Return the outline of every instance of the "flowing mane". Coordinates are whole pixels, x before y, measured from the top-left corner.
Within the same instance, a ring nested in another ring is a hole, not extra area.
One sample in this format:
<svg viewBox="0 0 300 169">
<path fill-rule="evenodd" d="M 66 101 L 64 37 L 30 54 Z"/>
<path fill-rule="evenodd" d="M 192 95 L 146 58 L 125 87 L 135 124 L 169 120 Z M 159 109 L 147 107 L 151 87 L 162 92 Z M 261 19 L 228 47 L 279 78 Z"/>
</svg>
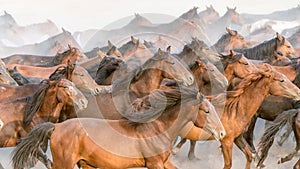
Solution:
<svg viewBox="0 0 300 169">
<path fill-rule="evenodd" d="M 125 70 L 126 66 L 126 63 L 120 59 L 114 58 L 115 57 L 105 56 L 101 61 L 98 68 L 96 73 L 96 77 L 95 81 L 99 84 L 100 84 L 109 76 L 115 71 L 118 69 L 124 68 Z M 122 65 L 119 64 L 121 63 Z"/>
<path fill-rule="evenodd" d="M 202 96 L 198 95 L 200 94 L 196 88 L 186 87 L 181 86 L 181 87 L 176 86 L 172 86 L 164 89 L 157 89 L 151 93 L 151 94 L 139 99 L 135 100 L 127 110 L 123 117 L 129 120 L 129 125 L 136 125 L 152 121 L 159 117 L 163 111 L 177 104 L 191 100 L 195 100 L 198 99 L 196 103 L 200 103 L 204 98 L 203 94 Z"/>
<path fill-rule="evenodd" d="M 49 88 L 56 85 L 61 79 L 59 79 L 54 82 L 50 82 L 50 80 L 43 80 L 41 83 L 42 86 L 31 96 L 29 96 L 26 98 L 27 102 L 24 113 L 23 122 L 24 126 L 28 126 L 31 122 L 33 117 L 37 111 L 38 111 L 42 104 L 43 103 L 46 92 Z"/>
<path fill-rule="evenodd" d="M 70 80 L 71 80 L 71 75 L 74 70 L 75 70 L 75 66 L 76 65 L 72 66 L 68 64 L 67 66 L 59 66 L 49 77 L 50 80 L 60 79 L 62 75 L 63 76 L 67 79 Z"/>
<path fill-rule="evenodd" d="M 261 60 L 265 60 L 269 59 L 269 57 L 273 56 L 274 51 L 277 49 L 277 46 L 279 42 L 278 37 L 271 39 L 251 48 L 239 49 L 233 49 L 236 51 L 242 53 L 249 59 Z M 285 39 L 286 38 L 282 37 L 283 38 L 283 42 L 281 43 L 284 43 Z"/>
</svg>

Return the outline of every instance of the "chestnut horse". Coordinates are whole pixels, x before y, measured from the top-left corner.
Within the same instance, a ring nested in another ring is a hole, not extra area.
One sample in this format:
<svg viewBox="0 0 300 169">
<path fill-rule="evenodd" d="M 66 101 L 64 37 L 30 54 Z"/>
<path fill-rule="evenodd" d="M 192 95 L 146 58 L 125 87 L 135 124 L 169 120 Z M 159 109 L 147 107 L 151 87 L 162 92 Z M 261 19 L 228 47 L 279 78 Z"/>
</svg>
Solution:
<svg viewBox="0 0 300 169">
<path fill-rule="evenodd" d="M 70 45 L 68 45 L 70 49 L 62 53 L 59 53 L 55 56 L 46 56 L 26 55 L 13 55 L 2 59 L 7 65 L 14 64 L 18 64 L 35 66 L 48 67 L 55 66 L 61 64 L 65 64 L 69 61 L 68 60 L 72 62 L 72 63 L 76 63 L 76 62 L 78 59 L 83 57 L 83 55 L 80 51 L 79 49 L 75 48 Z"/>
<path fill-rule="evenodd" d="M 252 161 L 252 154 L 251 149 L 242 135 L 245 128 L 251 120 L 254 115 L 265 98 L 269 95 L 282 96 L 298 100 L 300 99 L 300 89 L 287 79 L 285 76 L 269 67 L 267 67 L 267 70 L 262 70 L 262 67 L 259 72 L 250 74 L 236 87 L 234 91 L 227 93 L 227 97 L 225 107 L 221 119 L 222 122 L 226 131 L 226 135 L 221 141 L 225 165 L 224 164 L 224 169 L 228 169 L 231 168 L 232 162 L 232 147 L 234 143 L 241 149 L 246 156 L 247 160 L 246 169 L 250 169 L 250 165 Z"/>
<path fill-rule="evenodd" d="M 146 167 L 150 169 L 159 168 L 175 168 L 168 158 L 170 154 L 170 148 L 174 139 L 178 134 L 181 128 L 189 121 L 193 120 L 197 114 L 203 115 L 207 123 L 206 130 L 217 136 L 219 135 L 218 127 L 221 125 L 218 116 L 208 101 L 193 88 L 182 87 L 176 88 L 165 90 L 158 89 L 154 91 L 148 96 L 142 98 L 138 104 L 133 104 L 131 109 L 126 114 L 127 119 L 117 120 L 105 120 L 90 118 L 81 118 L 68 120 L 60 124 L 45 123 L 34 128 L 30 133 L 17 147 L 14 151 L 12 159 L 14 168 L 22 168 L 27 167 L 36 162 L 38 148 L 47 146 L 47 140 L 50 140 L 50 147 L 53 159 L 53 165 L 52 169 L 73 169 L 76 164 L 80 165 L 83 168 L 117 168 Z"/>
<path fill-rule="evenodd" d="M 9 147 L 16 146 L 20 138 L 26 136 L 29 131 L 36 125 L 46 122 L 51 122 L 56 123 L 61 115 L 61 111 L 65 111 L 66 106 L 75 108 L 75 110 L 81 110 L 87 107 L 87 100 L 81 92 L 75 87 L 73 83 L 66 79 L 60 77 L 60 79 L 51 81 L 49 80 L 44 80 L 42 86 L 43 87 L 38 88 L 34 94 L 30 97 L 25 97 L 12 101 L 8 101 L 4 103 L 0 103 L 0 119 L 1 123 L 0 138 L 0 147 Z M 43 161 L 43 162 L 47 163 L 47 160 Z"/>
<path fill-rule="evenodd" d="M 242 55 L 231 50 L 230 49 L 230 54 L 226 55 L 220 54 L 221 59 L 221 63 L 222 63 L 225 69 L 224 74 L 227 79 L 229 83 L 227 84 L 231 84 L 231 82 L 234 77 L 243 78 L 247 76 L 250 73 L 257 71 L 257 68 Z M 191 130 L 188 135 L 184 136 L 183 138 L 177 145 L 173 150 L 172 153 L 175 154 L 177 153 L 186 141 L 188 139 L 190 139 L 190 149 L 188 155 L 189 160 L 195 159 L 195 151 L 196 141 L 198 140 L 207 139 L 207 138 L 201 128 L 198 128 L 194 126 Z M 198 85 L 198 90 L 202 89 L 202 87 Z M 202 138 L 198 136 L 203 135 Z"/>
<path fill-rule="evenodd" d="M 85 69 L 78 65 L 74 65 L 70 62 L 70 66 L 73 66 L 74 71 L 70 72 L 71 81 L 75 84 L 78 89 L 85 93 L 91 93 L 92 95 L 96 95 L 100 93 L 100 86 L 95 83 L 94 79 L 91 78 L 91 77 Z M 33 66 L 25 65 L 12 64 L 7 67 L 12 68 L 16 67 L 17 71 L 27 78 L 34 78 L 47 79 L 55 70 L 59 69 L 63 72 L 67 73 L 67 69 L 65 64 L 58 65 L 53 67 L 37 67 Z"/>
<path fill-rule="evenodd" d="M 242 35 L 240 35 L 237 31 L 229 29 L 227 26 L 226 29 L 227 33 L 223 35 L 222 36 L 214 45 L 209 48 L 211 48 L 216 51 L 219 52 L 227 52 L 230 50 L 234 49 L 249 48 L 250 46 L 250 42 L 246 40 L 245 39 Z"/>
<path fill-rule="evenodd" d="M 278 115 L 271 125 L 267 127 L 259 143 L 259 149 L 261 153 L 260 154 L 259 160 L 257 164 L 257 168 L 263 166 L 263 161 L 267 158 L 268 152 L 272 145 L 274 141 L 277 132 L 286 125 L 291 125 L 293 129 L 295 137 L 296 142 L 296 146 L 292 153 L 282 158 L 278 161 L 279 164 L 292 160 L 292 158 L 296 155 L 300 148 L 300 109 L 290 109 L 292 110 L 285 111 Z M 300 167 L 299 164 L 299 159 L 298 162 L 295 164 L 294 168 Z"/>
</svg>

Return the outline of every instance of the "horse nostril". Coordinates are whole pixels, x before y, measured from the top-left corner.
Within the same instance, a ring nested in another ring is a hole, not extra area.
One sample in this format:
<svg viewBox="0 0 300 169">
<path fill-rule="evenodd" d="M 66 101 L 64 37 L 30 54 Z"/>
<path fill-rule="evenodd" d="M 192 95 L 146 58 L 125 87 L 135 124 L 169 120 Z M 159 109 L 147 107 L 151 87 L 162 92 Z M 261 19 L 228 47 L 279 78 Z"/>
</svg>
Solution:
<svg viewBox="0 0 300 169">
<path fill-rule="evenodd" d="M 100 89 L 98 88 L 95 89 L 96 94 L 99 94 L 100 93 Z"/>
<path fill-rule="evenodd" d="M 83 105 L 85 105 L 84 99 L 83 101 L 81 98 L 80 103 Z"/>
<path fill-rule="evenodd" d="M 225 134 L 224 132 L 220 132 L 220 137 L 221 139 L 224 138 Z"/>
</svg>

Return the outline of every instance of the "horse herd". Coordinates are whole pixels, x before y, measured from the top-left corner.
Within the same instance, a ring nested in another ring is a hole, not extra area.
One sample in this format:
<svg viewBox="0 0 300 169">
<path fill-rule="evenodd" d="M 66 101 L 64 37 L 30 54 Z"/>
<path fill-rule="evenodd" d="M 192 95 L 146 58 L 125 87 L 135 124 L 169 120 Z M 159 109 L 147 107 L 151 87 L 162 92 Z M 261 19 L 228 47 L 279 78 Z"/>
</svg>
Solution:
<svg viewBox="0 0 300 169">
<path fill-rule="evenodd" d="M 164 50 L 155 48 L 147 41 L 141 42 L 132 36 L 130 41 L 119 48 L 110 43 L 103 53 L 99 50 L 96 57 L 90 57 L 89 53 L 85 53 L 88 59 L 84 58 L 80 50 L 69 45 L 69 50 L 52 57 L 26 57 L 15 55 L 1 59 L 0 90 L 0 147 L 15 147 L 12 154 L 12 165 L 14 169 L 31 168 L 40 160 L 48 169 L 72 169 L 76 166 L 83 169 L 100 168 L 119 168 L 146 167 L 150 169 L 176 168 L 169 159 L 171 154 L 175 155 L 188 138 L 191 144 L 188 159 L 195 159 L 194 149 L 198 140 L 215 140 L 220 141 L 224 160 L 224 169 L 232 168 L 232 149 L 234 144 L 243 152 L 247 160 L 245 168 L 249 169 L 254 158 L 258 160 L 256 167 L 262 167 L 277 132 L 286 125 L 287 130 L 279 141 L 281 145 L 293 130 L 296 140 L 295 151 L 279 160 L 279 164 L 291 160 L 300 148 L 300 112 L 298 104 L 300 99 L 300 68 L 297 55 L 288 40 L 277 33 L 274 38 L 252 47 L 250 43 L 236 31 L 226 28 L 227 33 L 220 38 L 215 45 L 210 47 L 195 37 L 177 54 L 173 53 L 170 46 Z M 257 117 L 270 121 L 260 142 L 257 150 L 253 143 L 253 133 Z M 50 146 L 52 160 L 45 154 Z M 294 165 L 294 169 L 300 169 L 300 160 Z M 183 139 L 174 146 L 179 135 Z"/>
</svg>

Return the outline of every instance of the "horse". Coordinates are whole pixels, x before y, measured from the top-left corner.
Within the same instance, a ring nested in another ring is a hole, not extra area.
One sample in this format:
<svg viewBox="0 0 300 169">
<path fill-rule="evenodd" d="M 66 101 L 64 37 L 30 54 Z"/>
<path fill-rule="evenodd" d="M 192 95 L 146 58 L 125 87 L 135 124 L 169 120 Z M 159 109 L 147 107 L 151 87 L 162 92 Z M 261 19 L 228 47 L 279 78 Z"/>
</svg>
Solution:
<svg viewBox="0 0 300 169">
<path fill-rule="evenodd" d="M 209 47 L 217 52 L 221 53 L 222 52 L 227 52 L 230 50 L 235 49 L 246 48 L 250 47 L 250 42 L 246 40 L 245 39 L 245 38 L 236 31 L 228 28 L 227 26 L 226 29 L 227 33 L 221 36 L 221 37 L 213 46 Z"/>
<path fill-rule="evenodd" d="M 95 83 L 94 79 L 91 78 L 91 77 L 85 69 L 78 65 L 69 62 L 69 67 L 73 67 L 74 71 L 66 71 L 68 70 L 66 65 L 65 64 L 61 64 L 56 66 L 50 67 L 38 67 L 34 66 L 24 65 L 13 64 L 8 66 L 8 68 L 12 68 L 16 67 L 17 71 L 27 78 L 30 77 L 30 78 L 34 78 L 47 79 L 52 73 L 56 71 L 60 71 L 66 73 L 70 73 L 71 81 L 75 84 L 78 89 L 85 93 L 91 93 L 92 95 L 96 95 L 100 93 L 100 86 Z"/>
<path fill-rule="evenodd" d="M 268 66 L 266 66 L 267 70 L 260 69 L 259 72 L 248 75 L 235 89 L 235 91 L 227 92 L 227 97 L 225 106 L 221 119 L 223 125 L 226 131 L 225 137 L 221 140 L 222 148 L 224 159 L 224 169 L 228 169 L 231 168 L 232 162 L 232 146 L 234 142 L 239 148 L 245 154 L 247 159 L 246 166 L 247 169 L 250 169 L 250 165 L 252 160 L 252 153 L 250 148 L 243 136 L 243 130 L 251 120 L 254 115 L 263 101 L 269 94 L 277 96 L 282 96 L 298 100 L 300 99 L 300 89 L 291 82 L 283 75 L 277 72 Z M 246 102 L 251 104 L 241 104 Z"/>
<path fill-rule="evenodd" d="M 50 147 L 53 159 L 53 169 L 72 169 L 76 164 L 84 168 L 117 168 L 146 167 L 150 169 L 159 168 L 175 168 L 168 158 L 170 154 L 170 148 L 174 139 L 178 134 L 181 128 L 198 114 L 203 115 L 207 124 L 205 128 L 209 132 L 213 133 L 219 138 L 219 131 L 220 121 L 210 117 L 218 117 L 209 102 L 201 96 L 195 88 L 190 88 L 184 87 L 180 88 L 176 87 L 168 90 L 157 89 L 148 96 L 142 98 L 139 102 L 140 104 L 133 104 L 125 116 L 125 119 L 117 120 L 105 120 L 90 118 L 81 118 L 68 120 L 62 123 L 55 124 L 49 123 L 45 123 L 34 128 L 30 133 L 14 150 L 12 159 L 14 168 L 23 168 L 28 166 L 36 161 L 36 154 L 40 147 L 46 146 L 46 142 L 50 141 Z M 73 140 L 70 145 L 69 138 Z M 104 139 L 103 135 L 107 136 Z"/>
<path fill-rule="evenodd" d="M 210 7 L 206 6 L 206 10 L 199 12 L 198 15 L 201 20 L 202 23 L 205 24 L 210 24 L 214 22 L 220 18 L 219 13 L 214 9 L 212 5 L 208 6 Z"/>
<path fill-rule="evenodd" d="M 242 53 L 249 59 L 260 60 L 264 60 L 270 63 L 274 52 L 275 51 L 281 52 L 283 55 L 288 57 L 291 58 L 295 56 L 295 51 L 293 47 L 287 39 L 282 36 L 278 33 L 276 33 L 276 37 L 272 39 L 259 44 L 259 45 L 254 46 L 254 47 L 242 49 L 235 49 L 235 51 Z"/>
<path fill-rule="evenodd" d="M 12 78 L 7 70 L 4 62 L 0 59 L 0 84 L 6 84 L 11 85 L 18 86 L 18 83 Z"/>
<path fill-rule="evenodd" d="M 160 48 L 154 55 L 154 56 L 149 59 L 141 66 L 133 70 L 127 69 L 129 71 L 124 76 L 124 69 L 119 69 L 114 73 L 112 87 L 112 91 L 108 93 L 102 93 L 94 97 L 88 97 L 89 103 L 88 109 L 86 109 L 83 113 L 85 117 L 90 112 L 94 112 L 89 116 L 94 117 L 110 119 L 119 119 L 122 117 L 120 113 L 118 113 L 122 111 L 116 109 L 119 105 L 123 109 L 122 105 L 128 106 L 127 103 L 136 98 L 142 97 L 150 93 L 154 90 L 160 87 L 161 83 L 164 78 L 174 79 L 178 83 L 187 86 L 193 85 L 195 80 L 192 74 L 187 70 L 187 66 L 183 63 L 176 57 L 172 55 L 168 52 L 164 52 Z M 92 107 L 92 111 L 88 110 Z M 113 99 L 120 99 L 118 101 Z M 94 109 L 98 108 L 96 112 Z M 127 95 L 130 99 L 128 100 Z M 121 77 L 118 75 L 122 75 Z M 80 113 L 78 116 L 80 117 Z"/>
<path fill-rule="evenodd" d="M 17 82 L 19 86 L 25 85 L 31 83 L 40 83 L 41 79 L 40 81 L 40 78 L 32 78 L 28 77 L 28 78 L 25 77 L 20 73 L 18 71 L 15 66 L 13 69 L 8 69 L 8 71 L 11 77 Z"/>
<path fill-rule="evenodd" d="M 6 65 L 17 64 L 27 65 L 44 67 L 48 67 L 55 66 L 61 64 L 65 64 L 69 61 L 73 62 L 71 63 L 76 63 L 77 60 L 81 58 L 83 58 L 83 56 L 79 49 L 71 46 L 72 45 L 68 45 L 69 49 L 62 53 L 58 53 L 54 56 L 48 56 L 28 55 L 13 55 L 3 58 L 2 59 Z"/>
<path fill-rule="evenodd" d="M 73 83 L 68 80 L 63 78 L 61 78 L 52 81 L 48 80 L 43 80 L 43 86 L 38 89 L 31 97 L 25 97 L 3 103 L 0 103 L 1 110 L 0 113 L 1 127 L 0 136 L 1 134 L 0 145 L 2 147 L 12 147 L 17 145 L 19 139 L 27 135 L 30 130 L 36 125 L 46 122 L 51 122 L 55 123 L 59 121 L 60 116 L 65 116 L 61 112 L 69 113 L 67 111 L 71 108 L 77 110 L 82 110 L 87 107 L 87 100 L 81 92 L 75 87 Z M 45 159 L 44 163 L 48 163 Z"/>
<path fill-rule="evenodd" d="M 231 8 L 227 7 L 227 10 L 225 14 L 216 21 L 210 24 L 205 25 L 205 29 L 209 38 L 209 42 L 214 43 L 221 37 L 224 27 L 228 26 L 229 25 L 238 27 L 242 25 L 244 21 L 243 20 L 240 16 L 239 13 L 236 12 L 236 6 L 235 8 Z"/>
<path fill-rule="evenodd" d="M 259 159 L 257 164 L 257 168 L 263 166 L 263 161 L 267 158 L 268 152 L 272 145 L 274 141 L 276 135 L 278 131 L 286 125 L 291 125 L 294 132 L 296 142 L 296 146 L 292 153 L 282 158 L 278 161 L 279 164 L 292 160 L 295 154 L 296 155 L 300 148 L 300 110 L 298 109 L 292 109 L 285 111 L 278 115 L 271 125 L 267 127 L 264 133 L 259 142 L 259 149 L 261 153 L 260 154 Z M 298 167 L 299 169 L 299 159 L 298 161 L 294 166 L 295 169 Z"/>
<path fill-rule="evenodd" d="M 244 78 L 251 73 L 257 71 L 257 68 L 244 57 L 243 54 L 240 54 L 230 50 L 230 54 L 226 55 L 222 54 L 220 54 L 221 59 L 221 63 L 224 65 L 225 71 L 224 69 L 224 74 L 228 81 L 228 85 L 230 85 L 233 78 L 235 77 L 243 79 Z M 195 151 L 196 141 L 199 140 L 205 139 L 207 138 L 200 128 L 192 127 L 192 128 L 188 135 L 183 137 L 183 138 L 176 146 L 172 151 L 173 154 L 176 154 L 184 144 L 188 138 L 189 140 L 190 138 L 190 147 L 188 155 L 189 160 L 195 159 Z M 203 87 L 199 86 L 198 87 L 199 90 Z M 210 94 L 212 93 L 207 93 Z"/>
</svg>

